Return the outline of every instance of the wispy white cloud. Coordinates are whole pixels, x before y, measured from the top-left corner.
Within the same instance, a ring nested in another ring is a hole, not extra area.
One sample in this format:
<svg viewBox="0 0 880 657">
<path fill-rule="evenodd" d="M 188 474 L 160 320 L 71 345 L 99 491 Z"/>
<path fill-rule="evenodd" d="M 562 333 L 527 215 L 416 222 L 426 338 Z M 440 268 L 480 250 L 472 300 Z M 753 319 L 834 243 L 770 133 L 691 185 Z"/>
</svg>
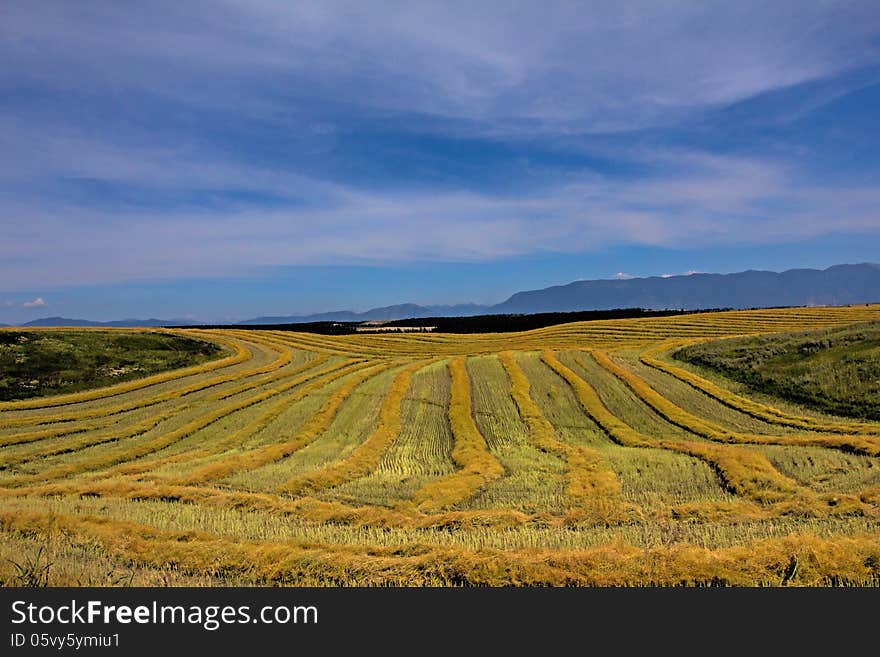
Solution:
<svg viewBox="0 0 880 657">
<path fill-rule="evenodd" d="M 868 61 L 877 54 L 876 36 L 880 21 L 870 2 L 840 2 L 824 4 L 684 2 L 672 5 L 648 1 L 597 6 L 580 4 L 520 5 L 512 12 L 497 4 L 460 2 L 396 5 L 394 11 L 377 11 L 376 5 L 346 6 L 325 2 L 291 3 L 236 1 L 242 24 L 255 31 L 241 31 L 242 42 L 258 33 L 273 50 L 280 39 L 299 44 L 295 56 L 285 61 L 308 62 L 310 74 L 331 80 L 345 70 L 348 99 L 376 107 L 468 119 L 521 120 L 577 125 L 590 130 L 616 130 L 665 121 L 692 107 L 734 102 L 762 92 L 824 76 Z M 816 30 L 822 30 L 831 38 L 816 40 Z M 328 59 L 326 45 L 332 41 L 334 48 Z"/>
<path fill-rule="evenodd" d="M 24 302 L 22 305 L 25 308 L 31 308 L 44 307 L 48 305 L 42 297 L 38 297 L 32 300 Z"/>
<path fill-rule="evenodd" d="M 649 170 L 639 177 L 589 174 L 577 168 L 537 185 L 525 174 L 504 193 L 478 187 L 404 188 L 390 175 L 374 185 L 345 181 L 268 157 L 263 151 L 298 151 L 336 139 L 334 120 L 349 121 L 347 138 L 358 137 L 358 121 L 365 117 L 391 126 L 421 120 L 492 136 L 601 133 L 675 124 L 701 110 L 858 67 L 877 57 L 880 15 L 874 2 L 790 3 L 663 3 L 522 5 L 511 11 L 504 4 L 459 2 L 397 4 L 237 0 L 220 4 L 180 3 L 105 5 L 99 12 L 60 1 L 50 9 L 24 2 L 5 8 L 0 30 L 0 59 L 22 64 L 0 69 L 0 84 L 66 99 L 61 118 L 40 101 L 28 112 L 0 111 L 0 230 L 0 289 L 45 291 L 45 286 L 152 278 L 225 275 L 267 265 L 381 263 L 427 260 L 475 261 L 538 253 L 582 253 L 617 245 L 684 247 L 778 243 L 835 234 L 880 231 L 880 190 L 866 182 L 824 187 L 805 177 L 797 160 L 720 154 L 697 148 L 653 149 L 632 145 L 618 154 Z M 215 206 L 197 199 L 154 208 L 101 193 L 87 200 L 65 198 L 58 187 L 84 181 L 137 189 L 145 199 L 242 191 L 274 196 L 275 204 L 235 198 Z M 106 100 L 124 119 L 111 125 L 72 119 Z M 233 135 L 244 121 L 265 140 L 244 157 Z M 153 130 L 151 122 L 180 111 L 186 119 L 166 131 Z M 200 115 L 219 118 L 209 129 L 201 130 Z"/>
<path fill-rule="evenodd" d="M 346 104 L 377 113 L 398 112 L 486 122 L 491 130 L 522 128 L 522 121 L 593 131 L 617 130 L 664 123 L 695 107 L 730 103 L 773 89 L 823 77 L 870 61 L 877 53 L 878 12 L 871 1 L 817 3 L 709 2 L 600 4 L 569 3 L 508 5 L 470 2 L 394 3 L 301 2 L 239 0 L 207 6 L 197 2 L 142 9 L 129 4 L 87 12 L 61 1 L 51 9 L 26 3 L 7 8 L 0 34 L 12 54 L 28 56 L 28 71 L 17 74 L 40 84 L 87 91 L 136 90 L 200 106 L 232 101 L 247 115 L 269 117 L 287 111 L 291 100 L 309 99 Z"/>
<path fill-rule="evenodd" d="M 413 192 L 370 190 L 315 184 L 321 201 L 299 207 L 271 208 L 244 206 L 212 210 L 151 211 L 131 207 L 108 214 L 98 209 L 46 202 L 10 208 L 10 216 L 20 217 L 15 230 L 0 246 L 0 278 L 30 290 L 38 286 L 146 278 L 227 275 L 260 266 L 443 261 L 481 261 L 533 253 L 580 253 L 623 244 L 680 248 L 778 243 L 844 233 L 875 233 L 880 232 L 880 190 L 874 187 L 824 188 L 802 181 L 789 165 L 683 153 L 669 157 L 690 163 L 649 180 L 631 181 L 591 176 L 513 196 L 471 192 Z M 64 251 L 64 263 L 51 255 Z M 268 180 L 267 189 L 278 183 Z"/>
<path fill-rule="evenodd" d="M 618 272 L 614 274 L 613 278 L 617 279 L 618 280 L 629 280 L 635 278 L 635 276 L 631 274 L 624 272 Z"/>
</svg>

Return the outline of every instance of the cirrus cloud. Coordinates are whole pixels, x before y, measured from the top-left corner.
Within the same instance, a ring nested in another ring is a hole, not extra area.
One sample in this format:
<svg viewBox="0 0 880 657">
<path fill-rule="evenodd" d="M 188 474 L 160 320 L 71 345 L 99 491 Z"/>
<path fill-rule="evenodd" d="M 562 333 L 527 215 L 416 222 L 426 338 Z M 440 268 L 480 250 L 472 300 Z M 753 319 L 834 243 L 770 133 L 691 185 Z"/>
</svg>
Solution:
<svg viewBox="0 0 880 657">
<path fill-rule="evenodd" d="M 511 12 L 507 3 L 365 3 L 232 0 L 222 3 L 111 3 L 85 10 L 68 2 L 11 3 L 0 26 L 0 60 L 17 62 L 0 70 L 4 98 L 0 111 L 0 289 L 29 294 L 56 286 L 148 279 L 240 275 L 261 266 L 430 261 L 474 262 L 529 255 L 586 254 L 621 245 L 656 248 L 746 247 L 880 232 L 880 197 L 868 156 L 863 170 L 809 170 L 824 161 L 785 131 L 771 139 L 743 128 L 756 118 L 741 103 L 828 80 L 837 81 L 823 103 L 852 91 L 847 73 L 879 65 L 880 15 L 874 2 L 711 2 L 523 5 Z M 708 119 L 712 111 L 739 108 L 720 128 Z M 825 144 L 851 127 L 844 121 L 815 140 Z M 617 265 L 635 272 L 638 262 Z M 46 305 L 39 296 L 27 308 Z"/>
</svg>

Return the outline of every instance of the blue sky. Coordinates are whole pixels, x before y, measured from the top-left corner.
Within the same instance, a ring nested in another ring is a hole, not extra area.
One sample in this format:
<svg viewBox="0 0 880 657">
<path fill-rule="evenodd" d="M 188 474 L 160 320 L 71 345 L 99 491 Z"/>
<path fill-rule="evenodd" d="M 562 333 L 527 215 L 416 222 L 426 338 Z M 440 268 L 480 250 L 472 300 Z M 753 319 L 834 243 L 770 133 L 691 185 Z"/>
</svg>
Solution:
<svg viewBox="0 0 880 657">
<path fill-rule="evenodd" d="M 498 302 L 516 291 L 587 278 L 826 266 L 880 259 L 880 6 L 875 2 L 437 2 L 275 2 L 246 0 L 221 2 L 4 2 L 0 33 L 0 322 L 15 323 L 51 314 L 109 320 L 126 317 L 192 318 L 209 321 L 409 303 Z"/>
</svg>

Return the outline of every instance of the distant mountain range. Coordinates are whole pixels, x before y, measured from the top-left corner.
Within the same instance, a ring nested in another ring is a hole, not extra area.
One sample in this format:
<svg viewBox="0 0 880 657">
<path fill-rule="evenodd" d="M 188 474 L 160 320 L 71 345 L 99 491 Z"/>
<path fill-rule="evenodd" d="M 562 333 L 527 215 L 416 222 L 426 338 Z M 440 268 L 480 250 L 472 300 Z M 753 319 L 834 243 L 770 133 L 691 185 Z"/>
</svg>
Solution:
<svg viewBox="0 0 880 657">
<path fill-rule="evenodd" d="M 518 292 L 499 304 L 485 306 L 470 304 L 422 306 L 410 303 L 381 307 L 362 312 L 340 311 L 308 315 L 266 316 L 238 322 L 243 325 L 260 324 L 288 324 L 331 321 L 345 322 L 386 321 L 411 318 L 469 316 L 488 314 L 521 314 L 626 308 L 695 310 L 699 309 L 839 305 L 880 302 L 880 264 L 865 263 L 853 265 L 836 265 L 824 270 L 794 269 L 779 273 L 753 270 L 730 274 L 697 274 L 611 280 L 587 280 L 536 290 Z M 192 325 L 192 320 L 133 319 L 105 322 L 52 317 L 31 321 L 21 326 L 102 326 L 106 327 Z"/>
<path fill-rule="evenodd" d="M 411 303 L 401 304 L 376 308 L 360 313 L 349 311 L 341 311 L 322 313 L 304 316 L 267 316 L 243 321 L 237 323 L 246 325 L 255 324 L 274 324 L 334 321 L 344 322 L 385 321 L 413 318 L 447 316 L 473 316 L 486 313 L 491 307 L 474 304 L 442 305 L 423 306 Z"/>
<path fill-rule="evenodd" d="M 793 269 L 780 273 L 753 270 L 731 274 L 694 274 L 681 276 L 582 281 L 532 291 L 518 292 L 505 301 L 492 307 L 491 312 L 503 314 L 592 310 L 632 307 L 652 309 L 750 308 L 755 307 L 841 305 L 859 303 L 880 302 L 880 264 L 835 265 L 825 270 Z"/>
<path fill-rule="evenodd" d="M 173 319 L 169 320 L 151 319 L 142 320 L 138 319 L 127 319 L 103 322 L 80 319 L 75 319 L 60 317 L 48 317 L 30 321 L 19 325 L 25 327 L 55 327 L 59 326 L 72 327 L 148 327 L 179 326 L 194 323 L 189 320 L 183 320 Z"/>
</svg>

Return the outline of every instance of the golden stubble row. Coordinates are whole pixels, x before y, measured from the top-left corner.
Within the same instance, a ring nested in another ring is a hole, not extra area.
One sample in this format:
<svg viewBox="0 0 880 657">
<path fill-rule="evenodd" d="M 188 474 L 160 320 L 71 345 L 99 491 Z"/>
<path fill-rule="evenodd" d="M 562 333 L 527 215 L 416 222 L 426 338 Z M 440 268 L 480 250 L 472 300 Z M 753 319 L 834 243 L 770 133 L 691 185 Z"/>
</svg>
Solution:
<svg viewBox="0 0 880 657">
<path fill-rule="evenodd" d="M 729 443 L 827 447 L 852 453 L 873 456 L 880 456 L 880 440 L 873 436 L 859 436 L 831 435 L 819 433 L 788 435 L 765 435 L 739 432 L 724 428 L 688 412 L 667 399 L 637 375 L 611 359 L 607 353 L 599 350 L 592 350 L 591 355 L 598 364 L 621 380 L 643 401 L 668 421 L 695 434 L 713 441 Z"/>
<path fill-rule="evenodd" d="M 861 499 L 852 495 L 831 495 L 821 496 L 783 475 L 762 454 L 737 446 L 651 436 L 638 432 L 608 410 L 591 385 L 558 360 L 552 351 L 545 351 L 542 355 L 543 360 L 572 386 L 585 411 L 615 442 L 628 447 L 653 447 L 680 452 L 703 460 L 715 469 L 724 484 L 735 494 L 761 504 L 775 504 L 790 507 L 792 513 L 823 513 L 829 506 L 855 513 L 870 512 Z"/>
<path fill-rule="evenodd" d="M 557 454 L 566 460 L 567 496 L 571 502 L 581 509 L 609 518 L 623 513 L 623 506 L 620 483 L 607 460 L 596 450 L 585 446 L 573 445 L 558 440 L 555 430 L 530 395 L 530 385 L 528 379 L 517 362 L 513 352 L 501 352 L 499 357 L 511 381 L 511 394 L 522 418 L 528 426 L 531 442 L 541 451 Z"/>
<path fill-rule="evenodd" d="M 880 575 L 880 540 L 876 534 L 859 534 L 840 539 L 823 539 L 807 532 L 713 550 L 685 544 L 646 549 L 618 541 L 594 548 L 577 550 L 526 549 L 522 550 L 471 549 L 415 543 L 403 546 L 369 546 L 299 541 L 265 542 L 238 539 L 193 531 L 186 532 L 162 530 L 140 524 L 94 516 L 0 510 L 0 531 L 26 536 L 49 533 L 62 535 L 74 543 L 98 545 L 109 554 L 123 554 L 137 564 L 186 572 L 237 575 L 261 584 L 323 583 L 333 585 L 415 585 L 554 586 L 695 585 L 822 585 L 830 581 L 860 584 L 875 583 Z"/>
<path fill-rule="evenodd" d="M 832 421 L 806 416 L 798 416 L 732 392 L 686 369 L 676 366 L 658 356 L 698 341 L 690 340 L 666 343 L 649 348 L 639 354 L 640 361 L 648 366 L 668 374 L 674 377 L 729 407 L 769 423 L 812 431 L 855 435 L 864 434 L 880 437 L 880 424 L 867 422 L 851 421 Z"/>
</svg>

